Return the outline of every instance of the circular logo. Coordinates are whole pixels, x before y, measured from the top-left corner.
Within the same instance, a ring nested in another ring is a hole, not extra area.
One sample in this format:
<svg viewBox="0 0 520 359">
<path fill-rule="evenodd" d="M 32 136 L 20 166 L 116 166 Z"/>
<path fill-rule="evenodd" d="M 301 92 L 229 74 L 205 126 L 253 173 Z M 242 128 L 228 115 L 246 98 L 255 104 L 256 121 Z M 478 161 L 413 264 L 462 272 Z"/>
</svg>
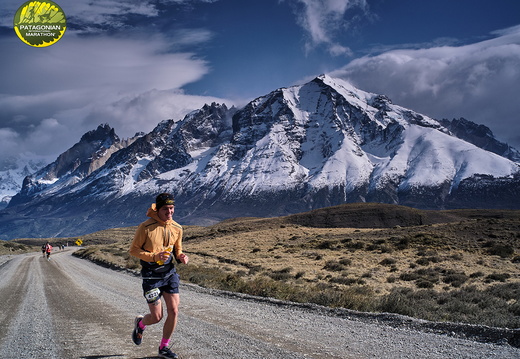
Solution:
<svg viewBox="0 0 520 359">
<path fill-rule="evenodd" d="M 61 39 L 66 29 L 66 19 L 63 10 L 55 3 L 51 1 L 28 1 L 21 6 L 17 11 L 14 18 L 14 29 L 18 37 L 25 43 L 34 47 L 44 47 L 52 45 Z"/>
</svg>

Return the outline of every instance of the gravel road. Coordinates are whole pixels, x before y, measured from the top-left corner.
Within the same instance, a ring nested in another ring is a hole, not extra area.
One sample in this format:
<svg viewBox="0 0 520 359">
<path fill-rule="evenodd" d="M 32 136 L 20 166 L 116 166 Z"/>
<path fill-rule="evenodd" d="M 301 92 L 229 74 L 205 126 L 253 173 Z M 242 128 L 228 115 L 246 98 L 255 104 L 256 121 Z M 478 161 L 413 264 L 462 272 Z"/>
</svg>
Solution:
<svg viewBox="0 0 520 359">
<path fill-rule="evenodd" d="M 263 358 L 284 359 L 319 358 L 520 358 L 520 349 L 505 342 L 495 344 L 466 339 L 452 335 L 435 333 L 420 321 L 407 325 L 398 325 L 391 321 L 385 322 L 385 317 L 345 311 L 333 311 L 315 306 L 296 305 L 283 302 L 208 290 L 195 286 L 183 284 L 181 288 L 181 313 L 177 329 L 173 337 L 173 350 L 183 358 Z M 147 307 L 140 290 L 140 279 L 129 273 L 111 270 L 72 256 L 70 251 L 57 251 L 49 262 L 38 253 L 0 257 L 0 358 L 154 358 L 161 335 L 162 325 L 148 326 L 141 346 L 135 346 L 131 340 L 134 316 L 145 312 Z"/>
</svg>

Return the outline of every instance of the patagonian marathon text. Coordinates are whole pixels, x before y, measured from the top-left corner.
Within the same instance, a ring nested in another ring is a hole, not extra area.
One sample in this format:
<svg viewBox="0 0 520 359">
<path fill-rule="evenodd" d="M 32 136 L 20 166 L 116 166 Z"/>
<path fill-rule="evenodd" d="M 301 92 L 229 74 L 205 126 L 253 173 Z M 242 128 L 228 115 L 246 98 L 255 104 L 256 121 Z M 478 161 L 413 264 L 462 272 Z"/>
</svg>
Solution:
<svg viewBox="0 0 520 359">
<path fill-rule="evenodd" d="M 20 30 L 43 31 L 41 30 L 57 30 L 61 31 L 62 30 L 61 25 L 19 25 Z"/>
</svg>

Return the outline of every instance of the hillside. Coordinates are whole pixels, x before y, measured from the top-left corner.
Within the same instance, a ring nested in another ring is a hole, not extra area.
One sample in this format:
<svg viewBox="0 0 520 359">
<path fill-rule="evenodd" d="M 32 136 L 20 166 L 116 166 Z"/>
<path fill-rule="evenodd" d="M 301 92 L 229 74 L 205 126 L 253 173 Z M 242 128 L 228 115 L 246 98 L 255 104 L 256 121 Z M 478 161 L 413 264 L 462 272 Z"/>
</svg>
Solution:
<svg viewBox="0 0 520 359">
<path fill-rule="evenodd" d="M 347 204 L 289 216 L 273 218 L 234 218 L 209 227 L 185 226 L 184 246 L 191 259 L 190 265 L 179 268 L 183 279 L 208 287 L 275 297 L 286 300 L 309 302 L 364 311 L 393 312 L 430 320 L 463 322 L 516 328 L 520 325 L 520 211 L 486 210 L 423 211 L 400 206 L 375 204 Z M 136 227 L 94 233 L 82 238 L 86 246 L 78 255 L 117 266 L 138 269 L 138 262 L 126 253 Z M 16 242 L 36 244 L 35 240 L 25 239 Z"/>
</svg>

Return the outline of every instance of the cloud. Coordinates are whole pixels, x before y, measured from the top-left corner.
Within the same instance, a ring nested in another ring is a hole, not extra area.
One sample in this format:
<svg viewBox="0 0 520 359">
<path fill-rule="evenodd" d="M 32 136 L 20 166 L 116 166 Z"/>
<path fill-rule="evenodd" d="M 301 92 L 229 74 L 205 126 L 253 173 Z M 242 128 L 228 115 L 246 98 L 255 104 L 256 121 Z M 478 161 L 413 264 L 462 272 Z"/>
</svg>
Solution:
<svg viewBox="0 0 520 359">
<path fill-rule="evenodd" d="M 0 149 L 3 158 L 7 158 L 15 156 L 19 153 L 20 149 L 18 144 L 19 140 L 19 134 L 15 131 L 9 128 L 0 128 Z M 0 169 L 2 165 L 2 163 L 0 160 Z"/>
<path fill-rule="evenodd" d="M 515 147 L 520 149 L 520 137 L 518 95 L 520 91 L 520 26 L 493 33 L 497 37 L 484 41 L 462 46 L 443 46 L 412 50 L 394 50 L 373 56 L 368 56 L 354 60 L 344 67 L 331 73 L 332 76 L 342 77 L 362 89 L 373 92 L 388 95 L 395 103 L 412 109 L 435 118 L 456 118 L 463 117 L 474 122 L 488 126 L 500 140 L 507 142 Z"/>
<path fill-rule="evenodd" d="M 127 96 L 105 106 L 95 108 L 82 120 L 86 124 L 92 124 L 100 121 L 101 119 L 115 129 L 117 134 L 122 137 L 130 137 L 139 132 L 150 132 L 160 121 L 168 119 L 180 120 L 189 112 L 195 109 L 201 108 L 204 104 L 209 104 L 213 102 L 222 103 L 226 103 L 228 106 L 233 105 L 222 99 L 212 97 L 187 95 L 178 90 L 152 90 L 133 96 Z"/>
<path fill-rule="evenodd" d="M 12 157 L 43 158 L 49 162 L 78 141 L 84 133 L 103 123 L 110 124 L 121 138 L 133 136 L 137 132 L 148 132 L 161 121 L 169 118 L 180 119 L 187 113 L 208 103 L 225 101 L 213 97 L 191 96 L 180 90 L 185 85 L 199 80 L 210 71 L 209 64 L 192 53 L 181 49 L 191 46 L 203 45 L 212 39 L 213 33 L 205 29 L 175 27 L 171 33 L 164 33 L 152 22 L 161 15 L 161 6 L 191 6 L 196 2 L 213 2 L 213 0 L 163 0 L 159 1 L 141 0 L 94 0 L 89 2 L 70 2 L 61 4 L 69 24 L 66 35 L 57 44 L 36 51 L 12 36 L 0 36 L 0 46 L 3 50 L 0 89 L 0 162 Z M 14 0 L 4 0 L 2 4 L 0 27 L 12 28 L 13 15 L 22 3 Z"/>
<path fill-rule="evenodd" d="M 211 97 L 207 98 L 183 94 L 179 89 L 189 83 L 199 80 L 209 71 L 208 64 L 189 52 L 169 52 L 173 42 L 159 34 L 144 34 L 127 38 L 120 36 L 79 36 L 70 33 L 57 44 L 36 53 L 34 49 L 13 38 L 0 38 L 0 46 L 6 50 L 2 62 L 0 89 L 0 105 L 2 109 L 0 128 L 3 134 L 17 134 L 10 137 L 16 139 L 17 146 L 11 146 L 12 141 L 2 141 L 0 148 L 3 157 L 18 151 L 24 151 L 55 156 L 77 142 L 83 133 L 96 128 L 100 123 L 109 123 L 121 137 L 133 136 L 135 132 L 151 130 L 158 122 L 168 118 L 175 118 L 216 99 Z M 184 30 L 184 35 L 194 41 L 204 42 L 212 36 L 208 33 L 198 30 L 190 31 Z"/>
<path fill-rule="evenodd" d="M 63 10 L 69 22 L 72 20 L 76 25 L 83 24 L 88 24 L 96 26 L 100 25 L 121 26 L 125 23 L 119 19 L 125 18 L 130 15 L 139 15 L 149 17 L 155 17 L 159 13 L 153 1 L 137 0 L 129 0 L 125 1 L 115 0 L 94 0 L 86 2 L 82 1 L 57 2 Z M 13 17 L 16 11 L 24 2 L 17 0 L 2 0 L 2 8 L 10 10 L 1 12 L 0 20 L 0 26 L 12 27 Z"/>
<path fill-rule="evenodd" d="M 345 17 L 347 10 L 357 8 L 365 11 L 369 8 L 366 0 L 292 0 L 298 5 L 302 5 L 303 8 L 297 6 L 297 19 L 298 23 L 309 35 L 310 39 L 306 44 L 306 50 L 309 51 L 320 45 L 325 45 L 332 56 L 345 55 L 351 55 L 351 50 L 347 47 L 340 45 L 337 41 L 335 36 L 338 31 L 348 28 L 349 22 Z"/>
<path fill-rule="evenodd" d="M 111 90 L 117 88 L 124 89 L 131 88 L 137 91 L 154 87 L 161 89 L 176 88 L 198 79 L 208 71 L 206 63 L 202 60 L 197 59 L 191 53 L 168 53 L 169 43 L 161 34 L 130 38 L 97 36 L 84 38 L 70 36 L 61 40 L 59 46 L 51 47 L 47 51 L 36 56 L 30 47 L 5 45 L 13 48 L 3 61 L 4 67 L 11 69 L 6 75 L 12 77 L 12 82 L 0 84 L 1 93 L 8 91 L 22 94 L 54 91 L 77 88 L 87 89 L 96 88 L 100 90 L 107 87 Z"/>
<path fill-rule="evenodd" d="M 147 18 L 153 18 L 161 15 L 157 5 L 191 5 L 198 2 L 203 3 L 212 3 L 219 0 L 162 0 L 158 1 L 148 0 L 91 0 L 89 1 L 58 1 L 58 3 L 65 13 L 69 25 L 73 24 L 76 29 L 83 28 L 83 31 L 87 30 L 96 32 L 103 28 L 118 28 L 131 26 L 128 20 L 131 17 L 141 16 Z M 13 21 L 13 17 L 16 11 L 24 2 L 19 0 L 2 0 L 2 12 L 0 12 L 0 26 L 12 27 Z"/>
</svg>

